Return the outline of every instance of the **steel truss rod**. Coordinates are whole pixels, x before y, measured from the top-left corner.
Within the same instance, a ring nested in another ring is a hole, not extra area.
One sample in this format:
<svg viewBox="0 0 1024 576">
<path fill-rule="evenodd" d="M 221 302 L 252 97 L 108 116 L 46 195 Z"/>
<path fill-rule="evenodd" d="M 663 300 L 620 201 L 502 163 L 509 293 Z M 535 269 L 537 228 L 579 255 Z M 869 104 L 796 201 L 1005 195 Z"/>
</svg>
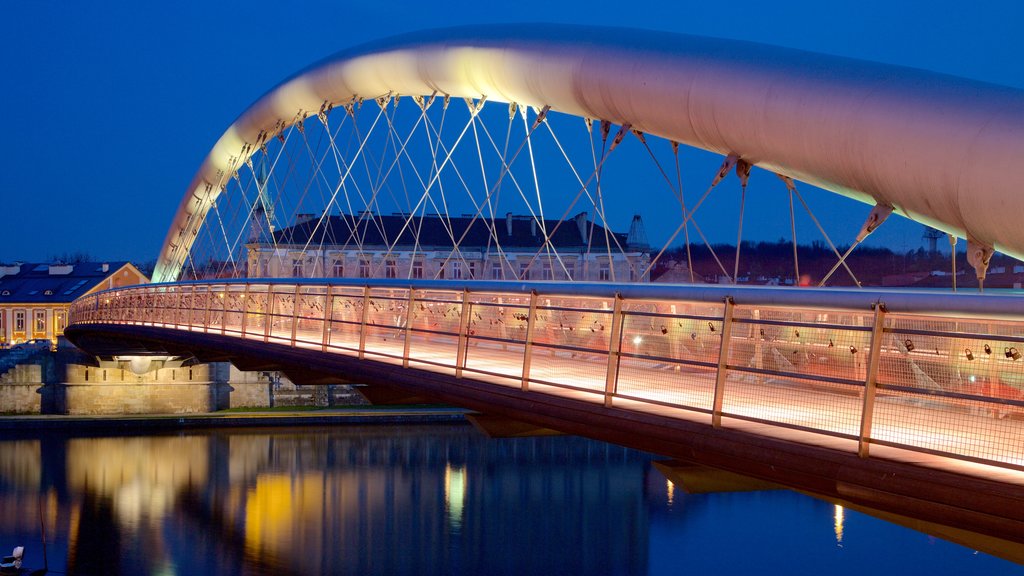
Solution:
<svg viewBox="0 0 1024 576">
<path fill-rule="evenodd" d="M 739 159 L 735 154 L 730 154 L 724 160 L 712 182 L 694 206 L 685 216 L 680 224 L 662 247 L 656 257 L 652 259 L 645 270 L 644 275 L 648 274 L 652 268 L 687 224 L 692 221 L 695 228 L 726 278 L 730 276 L 711 245 L 707 240 L 694 217 L 697 211 L 712 191 L 738 163 Z"/>
<path fill-rule="evenodd" d="M 822 235 L 826 240 L 835 255 L 839 260 L 843 267 L 858 286 L 862 286 L 859 281 L 844 260 L 835 245 L 814 214 L 796 187 L 792 178 L 776 173 L 776 176 L 784 182 L 788 190 L 795 195 Z"/>
<path fill-rule="evenodd" d="M 580 189 L 569 206 L 552 231 L 551 235 L 555 234 L 584 192 L 588 190 L 590 182 L 597 178 L 598 174 L 613 151 L 616 149 L 630 129 L 630 124 L 625 124 L 620 127 L 610 147 L 603 153 L 600 161 L 585 182 L 580 181 Z M 528 265 L 531 265 L 537 259 L 544 250 L 543 245 L 531 258 Z M 610 259 L 609 262 L 609 268 L 610 274 L 613 267 Z M 573 171 L 579 181 L 579 177 L 574 167 Z M 625 251 L 620 244 L 619 248 L 624 255 Z M 566 270 L 567 277 L 569 276 L 568 271 Z M 615 238 L 617 245 L 619 241 Z M 549 242 L 547 235 L 546 242 Z"/>
</svg>

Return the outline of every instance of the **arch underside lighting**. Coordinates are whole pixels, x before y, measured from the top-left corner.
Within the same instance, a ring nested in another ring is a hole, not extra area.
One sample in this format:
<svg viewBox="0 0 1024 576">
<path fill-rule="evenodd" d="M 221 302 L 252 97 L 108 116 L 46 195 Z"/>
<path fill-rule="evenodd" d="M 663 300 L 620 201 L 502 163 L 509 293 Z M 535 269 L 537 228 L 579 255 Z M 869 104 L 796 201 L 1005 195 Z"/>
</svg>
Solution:
<svg viewBox="0 0 1024 576">
<path fill-rule="evenodd" d="M 733 155 L 748 163 L 871 204 L 893 207 L 896 212 L 987 248 L 993 248 L 1018 257 L 1024 256 L 1024 232 L 1013 204 L 1019 198 L 1014 170 L 1024 156 L 1024 95 L 1022 91 L 921 71 L 755 44 L 636 30 L 544 25 L 523 25 L 428 32 L 387 40 L 338 53 L 283 82 L 246 110 L 216 143 L 190 185 L 175 216 L 156 264 L 154 281 L 176 280 L 201 224 L 227 181 L 263 142 L 310 116 L 363 100 L 395 96 L 444 96 L 512 103 L 630 126 L 635 130 L 724 155 Z"/>
</svg>

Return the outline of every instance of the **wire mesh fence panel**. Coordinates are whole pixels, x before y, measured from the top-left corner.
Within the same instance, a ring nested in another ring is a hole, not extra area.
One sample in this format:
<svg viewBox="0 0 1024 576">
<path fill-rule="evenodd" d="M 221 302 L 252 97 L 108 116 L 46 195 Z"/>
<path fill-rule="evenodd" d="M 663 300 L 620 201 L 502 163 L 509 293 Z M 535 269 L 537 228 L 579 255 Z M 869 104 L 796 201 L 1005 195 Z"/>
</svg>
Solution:
<svg viewBox="0 0 1024 576">
<path fill-rule="evenodd" d="M 266 332 L 268 303 L 269 298 L 268 287 L 264 286 L 252 286 L 247 298 L 245 317 L 245 328 L 244 333 L 247 335 L 254 335 L 261 336 Z"/>
<path fill-rule="evenodd" d="M 1024 348 L 1024 324 L 1016 322 L 963 320 L 935 317 L 892 314 L 886 318 L 878 379 L 879 387 L 872 438 L 885 442 L 1011 464 L 1020 460 L 1020 442 L 1024 436 L 1024 359 L 1019 351 Z"/>
<path fill-rule="evenodd" d="M 1019 406 L 1003 405 L 966 398 L 933 395 L 899 390 L 880 390 L 876 396 L 874 418 L 871 433 L 871 440 L 898 446 L 948 454 L 1020 467 L 1024 467 L 1024 410 Z"/>
<path fill-rule="evenodd" d="M 332 296 L 329 314 L 330 318 L 327 343 L 329 347 L 342 348 L 352 350 L 358 349 L 364 304 L 363 290 L 334 287 L 331 292 Z"/>
<path fill-rule="evenodd" d="M 475 294 L 472 298 L 472 312 L 469 324 L 470 336 L 512 342 L 525 342 L 528 323 L 529 303 L 529 297 L 505 297 L 490 295 L 479 295 Z"/>
<path fill-rule="evenodd" d="M 589 352 L 557 348 L 542 344 L 534 344 L 532 348 L 529 378 L 531 382 L 554 384 L 567 387 L 604 393 L 607 379 L 608 352 Z"/>
<path fill-rule="evenodd" d="M 215 332 L 219 332 L 223 326 L 224 316 L 224 311 L 225 287 L 221 285 L 219 286 L 212 286 L 209 291 L 207 297 L 207 303 L 206 326 L 208 331 Z"/>
<path fill-rule="evenodd" d="M 513 342 L 496 342 L 470 338 L 468 341 L 465 369 L 469 371 L 502 376 L 517 384 L 521 382 L 525 344 Z"/>
<path fill-rule="evenodd" d="M 322 344 L 323 338 L 324 319 L 326 313 L 327 287 L 305 287 L 300 290 L 298 301 L 298 313 L 296 317 L 296 340 L 308 344 Z"/>
<path fill-rule="evenodd" d="M 710 410 L 722 328 L 723 305 L 681 302 L 625 301 L 622 307 L 620 350 L 621 357 L 618 366 L 618 377 L 615 390 L 620 395 L 702 410 Z"/>
<path fill-rule="evenodd" d="M 653 360 L 644 358 L 624 356 L 619 359 L 617 384 L 615 390 L 617 395 L 703 411 L 711 411 L 712 405 L 716 373 L 716 368 Z"/>
<path fill-rule="evenodd" d="M 272 291 L 271 308 L 271 328 L 269 334 L 270 338 L 282 339 L 290 341 L 292 336 L 292 329 L 295 300 L 295 288 L 292 286 L 274 286 Z"/>
<path fill-rule="evenodd" d="M 456 363 L 458 347 L 458 334 L 461 327 L 462 293 L 453 291 L 417 291 L 416 297 L 410 317 L 410 361 L 454 367 Z"/>
<path fill-rule="evenodd" d="M 612 314 L 611 301 L 592 298 L 543 298 L 537 307 L 534 322 L 533 342 L 537 344 L 570 347 L 579 351 L 606 353 L 609 348 Z"/>
<path fill-rule="evenodd" d="M 365 353 L 369 355 L 374 355 L 398 358 L 403 356 L 405 332 L 402 328 L 391 327 L 387 326 L 375 326 L 367 325 L 365 339 Z"/>
<path fill-rule="evenodd" d="M 224 314 L 224 327 L 226 332 L 231 333 L 240 333 L 242 326 L 242 319 L 244 312 L 246 289 L 245 285 L 228 285 L 225 297 Z"/>
</svg>

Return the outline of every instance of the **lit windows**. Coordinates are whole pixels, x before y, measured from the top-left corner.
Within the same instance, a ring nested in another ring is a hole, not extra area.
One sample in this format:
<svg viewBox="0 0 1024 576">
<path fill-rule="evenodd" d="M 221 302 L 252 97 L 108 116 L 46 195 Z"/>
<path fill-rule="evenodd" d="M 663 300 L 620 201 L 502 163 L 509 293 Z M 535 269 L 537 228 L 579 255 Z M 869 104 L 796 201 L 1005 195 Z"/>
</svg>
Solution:
<svg viewBox="0 0 1024 576">
<path fill-rule="evenodd" d="M 14 331 L 17 332 L 24 333 L 26 328 L 26 312 L 23 310 L 16 310 L 14 313 Z"/>
<path fill-rule="evenodd" d="M 34 334 L 46 334 L 46 310 L 34 310 Z"/>
<path fill-rule="evenodd" d="M 553 280 L 553 275 L 552 266 L 550 260 L 549 260 L 542 263 L 542 280 Z"/>
</svg>

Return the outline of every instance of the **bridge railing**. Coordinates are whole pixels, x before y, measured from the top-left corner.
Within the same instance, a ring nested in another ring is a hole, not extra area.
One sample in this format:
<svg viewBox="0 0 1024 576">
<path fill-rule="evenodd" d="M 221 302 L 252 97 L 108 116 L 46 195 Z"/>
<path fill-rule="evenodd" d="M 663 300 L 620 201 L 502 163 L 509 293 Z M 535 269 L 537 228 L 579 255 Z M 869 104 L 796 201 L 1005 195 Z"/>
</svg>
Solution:
<svg viewBox="0 0 1024 576">
<path fill-rule="evenodd" d="M 711 425 L 806 432 L 839 441 L 867 458 L 872 445 L 891 446 L 1024 470 L 1024 321 L 1008 313 L 997 319 L 988 306 L 1020 306 L 1015 299 L 947 299 L 947 310 L 936 310 L 934 295 L 868 294 L 831 293 L 837 305 L 829 308 L 824 291 L 764 291 L 717 288 L 635 289 L 614 286 L 483 283 L 454 286 L 445 282 L 346 284 L 324 281 L 249 281 L 135 286 L 98 293 L 76 301 L 71 308 L 71 324 L 128 324 L 207 333 L 341 354 L 452 374 L 536 392 L 570 395 L 618 407 L 706 421 Z M 903 310 L 882 304 L 895 301 Z"/>
</svg>

